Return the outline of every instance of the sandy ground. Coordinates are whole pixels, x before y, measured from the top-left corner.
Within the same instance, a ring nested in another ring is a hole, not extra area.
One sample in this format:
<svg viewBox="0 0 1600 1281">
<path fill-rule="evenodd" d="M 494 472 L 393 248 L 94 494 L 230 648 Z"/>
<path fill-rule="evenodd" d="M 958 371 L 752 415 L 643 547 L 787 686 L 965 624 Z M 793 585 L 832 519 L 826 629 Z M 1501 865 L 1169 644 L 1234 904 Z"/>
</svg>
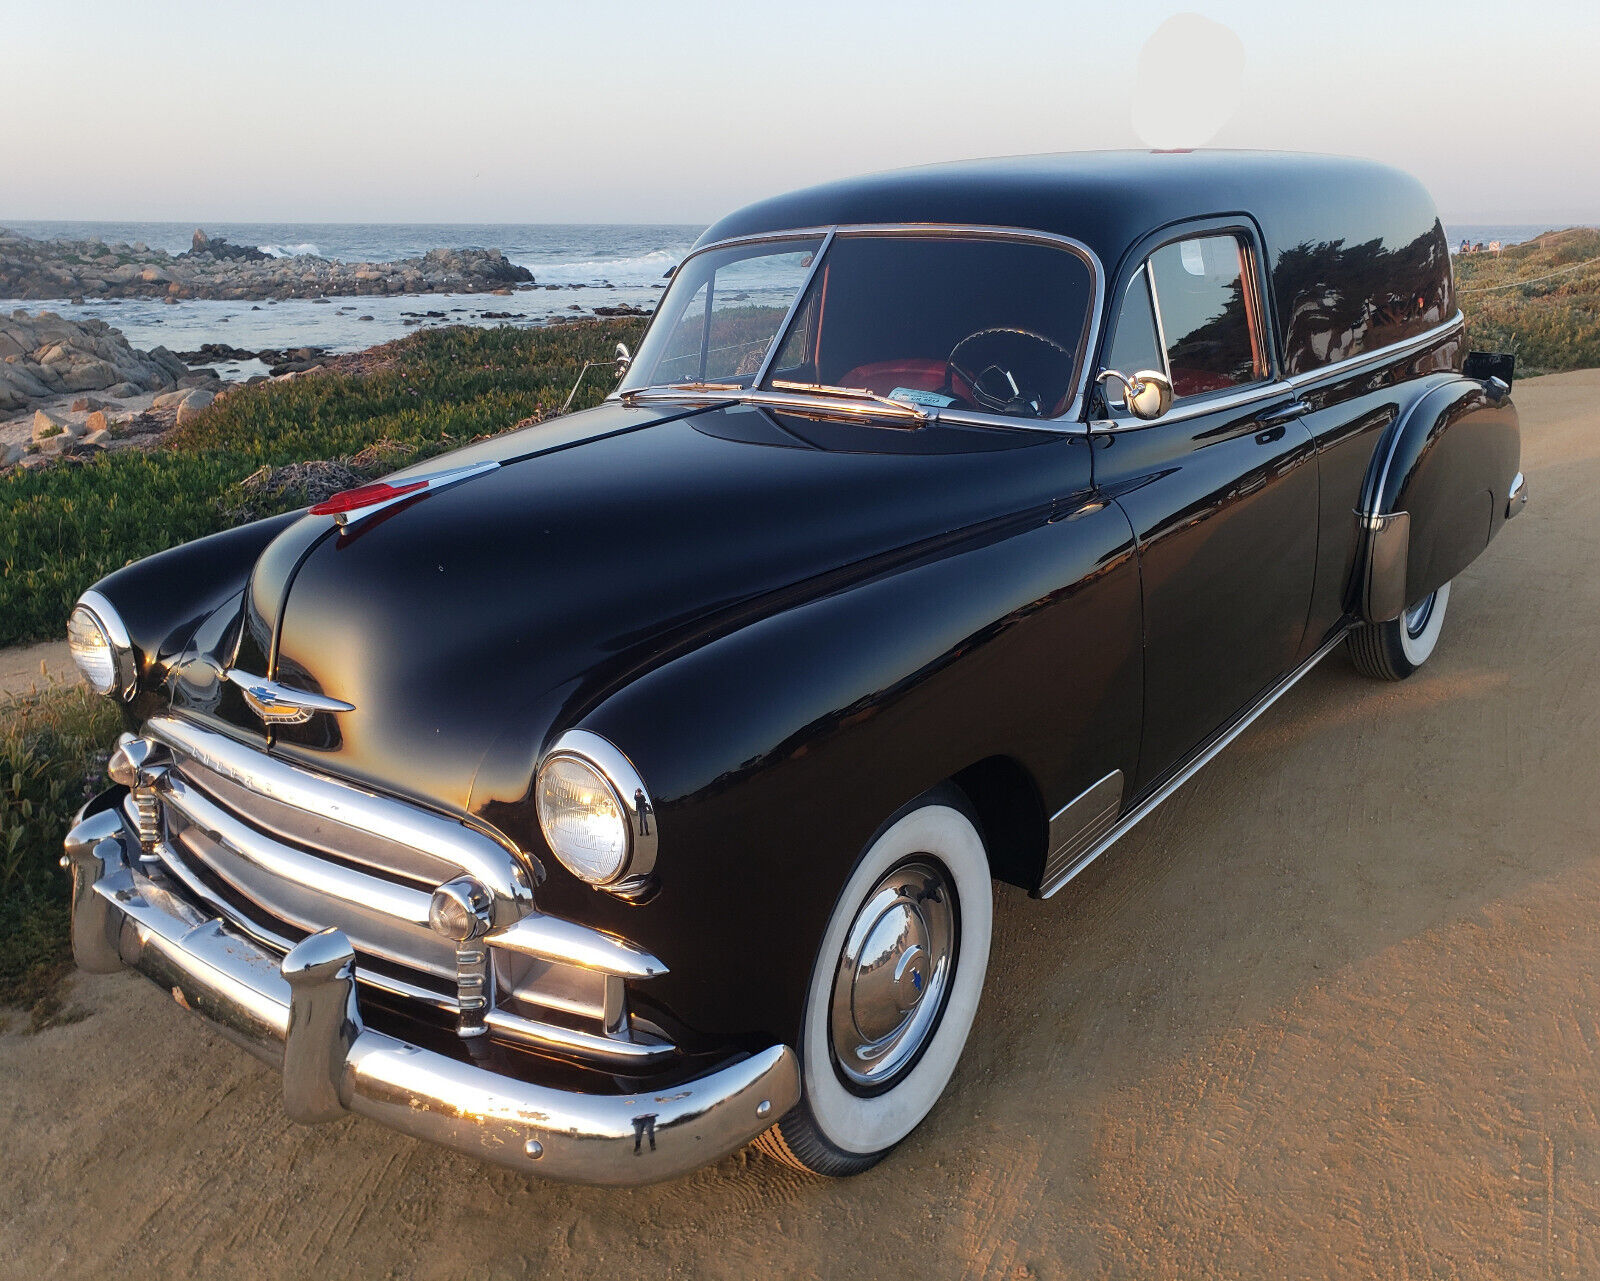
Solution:
<svg viewBox="0 0 1600 1281">
<path fill-rule="evenodd" d="M 0 700 L 9 695 L 23 695 L 53 683 L 76 683 L 82 679 L 71 657 L 65 640 L 46 642 L 0 650 Z"/>
<path fill-rule="evenodd" d="M 510 1175 L 353 1120 L 308 1130 L 282 1118 L 273 1076 L 132 975 L 77 981 L 83 1021 L 36 1035 L 0 1035 L 0 1275 L 506 1278 L 515 1276 L 1362 1277 L 1597 1276 L 1600 1268 L 1600 812 L 1594 805 L 1600 722 L 1600 371 L 1520 384 L 1533 505 L 1457 583 L 1442 644 L 1423 675 L 1397 688 L 1360 680 L 1342 657 L 1331 658 L 1162 810 L 1053 901 L 999 893 L 991 981 L 954 1084 L 927 1124 L 882 1166 L 852 1181 L 817 1182 L 746 1151 L 674 1184 L 624 1192 L 554 1186 Z"/>
</svg>

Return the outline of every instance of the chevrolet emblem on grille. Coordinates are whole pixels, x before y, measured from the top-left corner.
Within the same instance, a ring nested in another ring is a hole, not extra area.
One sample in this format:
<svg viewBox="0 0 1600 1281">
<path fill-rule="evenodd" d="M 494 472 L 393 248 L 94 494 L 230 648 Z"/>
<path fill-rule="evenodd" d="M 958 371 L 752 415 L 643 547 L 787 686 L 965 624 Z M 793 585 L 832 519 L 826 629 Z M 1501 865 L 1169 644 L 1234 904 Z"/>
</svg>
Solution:
<svg viewBox="0 0 1600 1281">
<path fill-rule="evenodd" d="M 285 724 L 290 725 L 306 723 L 315 712 L 339 713 L 355 710 L 352 704 L 318 694 L 296 689 L 238 669 L 229 669 L 224 674 L 225 679 L 237 685 L 251 709 L 268 725 Z"/>
</svg>

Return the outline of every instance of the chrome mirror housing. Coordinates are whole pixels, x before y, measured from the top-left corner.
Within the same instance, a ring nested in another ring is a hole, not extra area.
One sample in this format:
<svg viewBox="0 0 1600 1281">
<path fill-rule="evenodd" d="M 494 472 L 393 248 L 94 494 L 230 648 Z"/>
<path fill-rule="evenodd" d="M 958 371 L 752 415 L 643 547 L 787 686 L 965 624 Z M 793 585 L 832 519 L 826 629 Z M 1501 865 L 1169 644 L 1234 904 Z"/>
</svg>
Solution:
<svg viewBox="0 0 1600 1281">
<path fill-rule="evenodd" d="M 628 345 L 620 341 L 616 344 L 615 353 L 615 359 L 618 376 L 626 374 L 631 365 L 632 355 Z"/>
<path fill-rule="evenodd" d="M 1124 401 L 1130 413 L 1142 420 L 1154 420 L 1165 414 L 1172 406 L 1174 395 L 1172 384 L 1165 374 L 1154 370 L 1139 370 L 1130 376 L 1114 369 L 1106 369 L 1096 376 L 1096 383 L 1103 383 L 1111 378 L 1122 384 Z"/>
</svg>

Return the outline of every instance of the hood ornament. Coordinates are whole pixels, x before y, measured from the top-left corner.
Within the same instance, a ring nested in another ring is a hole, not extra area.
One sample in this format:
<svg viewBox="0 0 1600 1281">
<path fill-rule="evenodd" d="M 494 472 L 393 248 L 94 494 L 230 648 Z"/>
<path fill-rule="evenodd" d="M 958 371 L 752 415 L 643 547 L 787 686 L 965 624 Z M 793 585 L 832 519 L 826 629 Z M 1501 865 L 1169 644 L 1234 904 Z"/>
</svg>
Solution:
<svg viewBox="0 0 1600 1281">
<path fill-rule="evenodd" d="M 341 713 L 356 710 L 350 703 L 295 688 L 237 669 L 229 669 L 223 673 L 225 679 L 237 685 L 250 708 L 268 725 L 294 725 L 306 723 L 317 712 Z"/>
</svg>

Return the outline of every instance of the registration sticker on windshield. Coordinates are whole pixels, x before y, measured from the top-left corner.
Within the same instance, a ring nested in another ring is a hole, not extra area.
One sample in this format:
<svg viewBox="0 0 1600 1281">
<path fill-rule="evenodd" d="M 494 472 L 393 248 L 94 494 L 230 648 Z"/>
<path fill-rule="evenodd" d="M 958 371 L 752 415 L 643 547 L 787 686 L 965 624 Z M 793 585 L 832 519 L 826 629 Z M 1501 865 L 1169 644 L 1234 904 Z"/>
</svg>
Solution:
<svg viewBox="0 0 1600 1281">
<path fill-rule="evenodd" d="M 957 403 L 954 397 L 919 389 L 896 387 L 889 394 L 889 398 L 921 406 L 940 407 L 948 407 Z"/>
</svg>

